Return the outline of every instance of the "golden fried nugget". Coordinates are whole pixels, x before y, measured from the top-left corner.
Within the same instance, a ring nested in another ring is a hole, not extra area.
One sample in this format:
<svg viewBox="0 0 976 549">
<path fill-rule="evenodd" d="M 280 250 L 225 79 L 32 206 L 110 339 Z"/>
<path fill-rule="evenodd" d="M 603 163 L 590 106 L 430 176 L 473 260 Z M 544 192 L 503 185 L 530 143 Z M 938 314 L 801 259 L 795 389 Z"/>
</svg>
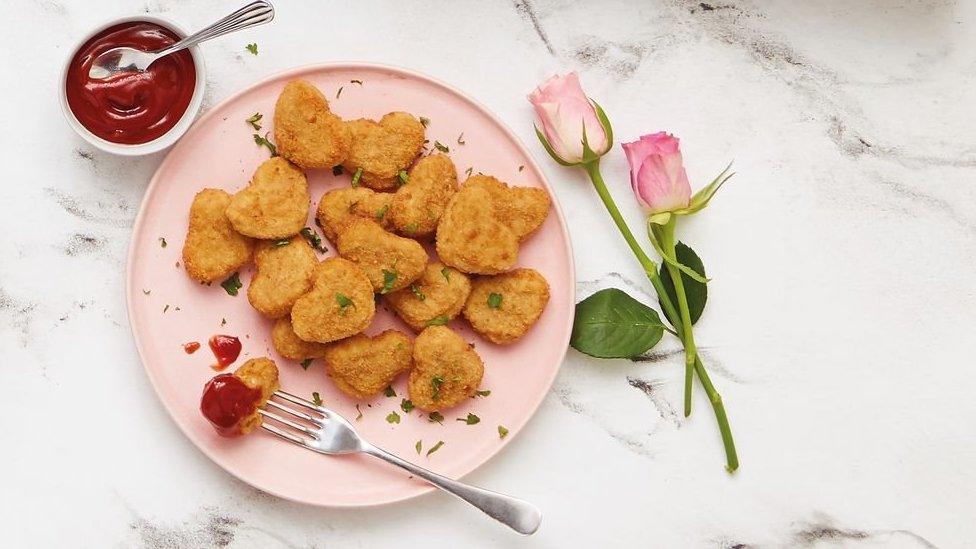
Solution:
<svg viewBox="0 0 976 549">
<path fill-rule="evenodd" d="M 304 341 L 295 334 L 290 317 L 285 315 L 276 321 L 271 332 L 272 343 L 275 349 L 282 357 L 293 360 L 301 360 L 319 358 L 323 357 L 327 346 L 324 344 Z"/>
<path fill-rule="evenodd" d="M 350 221 L 339 233 L 336 246 L 340 256 L 353 262 L 361 268 L 371 282 L 374 291 L 385 294 L 404 288 L 422 275 L 428 261 L 428 254 L 421 245 L 412 239 L 401 237 L 388 232 L 373 221 L 359 218 Z"/>
<path fill-rule="evenodd" d="M 385 229 L 390 227 L 390 217 L 388 212 L 394 194 L 389 193 L 379 193 L 363 187 L 356 188 L 343 188 L 330 191 L 324 194 L 319 203 L 316 216 L 317 221 L 323 232 L 330 241 L 335 242 L 340 229 L 346 225 L 351 218 L 360 217 L 374 220 Z"/>
<path fill-rule="evenodd" d="M 270 359 L 262 357 L 249 360 L 239 367 L 232 375 L 241 379 L 250 389 L 260 389 L 261 397 L 257 404 L 257 408 L 263 407 L 274 392 L 280 389 L 277 365 Z M 239 428 L 241 434 L 246 434 L 261 425 L 261 417 L 256 409 L 253 413 L 240 421 Z"/>
<path fill-rule="evenodd" d="M 342 163 L 348 155 L 351 143 L 351 133 L 345 123 L 330 111 L 328 102 L 321 92 L 312 84 L 303 80 L 295 80 L 286 84 L 277 101 L 274 114 L 274 136 L 278 154 L 303 168 L 331 168 Z"/>
<path fill-rule="evenodd" d="M 425 129 L 419 120 L 410 114 L 403 112 L 392 112 L 383 116 L 379 122 L 367 119 L 357 119 L 346 123 L 352 135 L 352 141 L 348 156 L 342 164 L 346 171 L 353 175 L 362 168 L 359 184 L 376 190 L 390 190 L 397 187 L 399 179 L 399 172 L 409 167 L 422 150 L 425 137 Z"/>
<path fill-rule="evenodd" d="M 341 391 L 356 398 L 367 398 L 378 393 L 391 384 L 398 375 L 410 369 L 412 365 L 412 344 L 410 338 L 400 332 L 393 330 L 388 330 L 374 337 L 359 334 L 330 345 L 325 354 L 325 361 L 327 374 Z"/>
<path fill-rule="evenodd" d="M 254 308 L 269 318 L 278 318 L 288 314 L 297 299 L 306 293 L 311 287 L 312 273 L 318 261 L 313 249 L 301 235 L 277 241 L 263 241 L 256 247 L 255 256 L 256 272 L 251 280 L 247 294 L 248 300 Z"/>
<path fill-rule="evenodd" d="M 441 154 L 435 154 L 420 159 L 410 170 L 407 182 L 397 190 L 390 205 L 389 213 L 392 225 L 397 232 L 405 236 L 416 238 L 432 235 L 436 229 L 439 220 L 452 196 L 457 192 L 457 174 L 454 164 L 448 156 Z"/>
<path fill-rule="evenodd" d="M 547 304 L 550 296 L 549 286 L 545 278 L 534 269 L 518 269 L 498 275 L 477 278 L 472 284 L 472 290 L 463 309 L 463 314 L 476 332 L 495 344 L 509 344 L 522 337 L 534 324 L 539 318 Z"/>
<path fill-rule="evenodd" d="M 414 367 L 410 373 L 408 386 L 410 399 L 416 407 L 426 411 L 443 410 L 454 406 L 473 396 L 478 389 L 484 373 L 484 366 L 482 360 L 471 346 L 457 334 L 445 326 L 433 326 L 425 329 L 414 341 L 413 355 Z"/>
<path fill-rule="evenodd" d="M 495 216 L 513 231 L 520 241 L 524 240 L 544 222 L 549 212 L 551 201 L 547 192 L 541 188 L 521 187 L 510 187 L 505 183 L 491 176 L 477 174 L 471 176 L 464 182 L 464 186 L 482 187 L 490 192 L 492 201 L 495 207 Z"/>
<path fill-rule="evenodd" d="M 227 209 L 227 215 L 235 229 L 242 234 L 256 238 L 269 239 L 280 239 L 295 235 L 304 227 L 307 218 L 310 199 L 306 177 L 302 171 L 281 157 L 273 157 L 261 164 L 255 172 L 248 186 L 234 195 Z"/>
<path fill-rule="evenodd" d="M 225 214 L 227 207 L 231 201 L 231 196 L 223 190 L 207 188 L 197 193 L 190 207 L 188 229 L 182 252 L 183 265 L 191 278 L 201 282 L 210 282 L 222 279 L 230 275 L 250 260 L 253 248 L 253 240 L 236 232 Z"/>
<path fill-rule="evenodd" d="M 517 260 L 519 241 L 517 235 L 497 219 L 489 191 L 479 186 L 469 187 L 465 185 L 454 195 L 441 219 L 436 232 L 436 250 L 442 262 L 464 272 L 478 274 L 495 274 L 509 270 Z"/>
<path fill-rule="evenodd" d="M 366 328 L 372 320 L 375 313 L 375 307 L 372 285 L 363 271 L 352 262 L 338 257 L 333 257 L 323 261 L 314 269 L 312 289 L 297 300 L 292 309 L 291 318 L 293 328 L 296 335 L 303 340 L 311 342 L 327 343 L 357 334 Z"/>
<path fill-rule="evenodd" d="M 463 307 L 471 290 L 471 283 L 466 274 L 435 261 L 427 266 L 422 276 L 408 287 L 387 295 L 386 300 L 399 317 L 416 332 L 420 332 L 432 321 L 443 324 L 457 316 Z"/>
</svg>

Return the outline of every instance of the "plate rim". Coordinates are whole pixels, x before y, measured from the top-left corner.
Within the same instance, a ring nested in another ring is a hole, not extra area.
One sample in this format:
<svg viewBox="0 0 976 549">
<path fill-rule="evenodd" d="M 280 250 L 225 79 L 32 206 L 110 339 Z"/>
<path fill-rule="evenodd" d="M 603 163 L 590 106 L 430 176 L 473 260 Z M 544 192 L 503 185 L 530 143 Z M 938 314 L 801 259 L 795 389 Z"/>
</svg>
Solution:
<svg viewBox="0 0 976 549">
<path fill-rule="evenodd" d="M 147 363 L 141 341 L 141 333 L 134 323 L 134 296 L 133 275 L 136 239 L 141 233 L 148 200 L 159 183 L 159 173 L 173 161 L 172 153 L 181 140 L 199 131 L 218 111 L 254 89 L 272 81 L 311 72 L 364 69 L 390 72 L 421 80 L 445 89 L 468 103 L 497 124 L 527 159 L 534 171 L 540 175 L 539 182 L 549 194 L 557 220 L 564 235 L 564 245 L 568 260 L 567 287 L 571 295 L 570 303 L 575 303 L 576 271 L 571 237 L 562 207 L 545 173 L 523 142 L 502 119 L 480 102 L 459 89 L 436 78 L 415 70 L 388 64 L 350 61 L 331 62 L 306 64 L 275 72 L 260 78 L 213 105 L 195 121 L 181 138 L 171 147 L 153 173 L 141 199 L 128 244 L 125 274 L 126 311 L 129 328 L 140 362 L 158 401 L 162 404 L 171 421 L 194 447 L 229 475 L 254 488 L 283 499 L 321 508 L 344 509 L 372 508 L 403 502 L 429 494 L 437 489 L 430 485 L 415 493 L 368 503 L 325 503 L 292 496 L 265 486 L 260 486 L 228 466 L 218 454 L 198 443 L 176 418 L 172 404 L 163 398 L 159 388 L 159 382 Z M 500 445 L 470 469 L 456 478 L 461 479 L 479 469 L 494 458 L 512 442 L 535 415 L 551 389 L 568 353 L 574 317 L 570 313 L 565 321 L 565 336 L 557 364 L 545 384 L 547 389 L 541 392 L 522 422 L 509 428 L 509 434 L 502 440 Z"/>
</svg>

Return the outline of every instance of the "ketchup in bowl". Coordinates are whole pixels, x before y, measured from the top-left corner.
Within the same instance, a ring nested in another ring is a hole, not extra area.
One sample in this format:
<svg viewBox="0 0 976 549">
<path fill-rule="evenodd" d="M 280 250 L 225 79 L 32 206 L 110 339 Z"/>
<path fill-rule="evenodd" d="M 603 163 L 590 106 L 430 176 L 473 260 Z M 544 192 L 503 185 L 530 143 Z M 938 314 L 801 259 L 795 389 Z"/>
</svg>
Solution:
<svg viewBox="0 0 976 549">
<path fill-rule="evenodd" d="M 162 136 L 176 125 L 188 108 L 196 86 L 196 72 L 191 53 L 185 50 L 158 59 L 144 72 L 122 72 L 105 80 L 89 79 L 88 72 L 95 58 L 106 50 L 121 46 L 131 47 L 145 51 L 155 51 L 178 41 L 180 37 L 172 31 L 155 23 L 136 21 L 112 26 L 102 31 L 81 46 L 69 64 L 65 89 L 68 106 L 79 122 L 93 134 L 110 142 L 122 144 L 144 144 Z"/>
</svg>

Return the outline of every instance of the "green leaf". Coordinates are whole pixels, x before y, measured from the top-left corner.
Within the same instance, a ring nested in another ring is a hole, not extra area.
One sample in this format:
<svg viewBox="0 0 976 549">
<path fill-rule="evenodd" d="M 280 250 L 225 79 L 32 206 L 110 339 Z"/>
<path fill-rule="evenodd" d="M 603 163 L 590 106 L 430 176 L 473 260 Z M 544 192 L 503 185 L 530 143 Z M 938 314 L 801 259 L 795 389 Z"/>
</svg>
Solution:
<svg viewBox="0 0 976 549">
<path fill-rule="evenodd" d="M 705 208 L 711 199 L 723 184 L 735 174 L 728 172 L 732 164 L 731 163 L 710 183 L 693 195 L 691 199 L 688 207 L 673 212 L 678 215 L 687 215 L 695 213 Z"/>
<path fill-rule="evenodd" d="M 250 124 L 256 132 L 261 130 L 261 126 L 260 122 L 263 117 L 261 113 L 256 112 L 255 114 L 250 117 L 246 119 L 246 123 Z"/>
<path fill-rule="evenodd" d="M 392 270 L 382 269 L 383 279 L 383 285 L 379 293 L 382 294 L 386 294 L 392 291 L 394 285 L 398 278 L 398 274 L 396 270 Z"/>
<path fill-rule="evenodd" d="M 505 427 L 499 424 L 498 428 L 499 438 L 502 439 L 506 437 L 509 433 L 509 430 Z"/>
<path fill-rule="evenodd" d="M 444 417 L 439 411 L 429 412 L 428 416 L 429 422 L 443 423 Z"/>
<path fill-rule="evenodd" d="M 258 134 L 253 134 L 253 138 L 257 146 L 263 146 L 269 149 L 272 157 L 278 156 L 275 145 L 266 137 L 270 134 L 266 133 L 264 137 L 262 137 Z"/>
<path fill-rule="evenodd" d="M 579 351 L 598 358 L 632 358 L 644 353 L 660 341 L 665 327 L 656 311 L 633 298 L 621 290 L 614 288 L 599 291 L 585 299 L 576 306 L 575 319 L 570 344 Z"/>
<path fill-rule="evenodd" d="M 312 397 L 313 402 L 316 406 L 320 406 L 323 402 L 319 393 L 317 392 L 313 392 L 312 395 L 313 399 Z"/>
<path fill-rule="evenodd" d="M 613 132 L 612 127 L 608 118 L 601 106 L 593 99 L 589 98 L 590 102 L 593 104 L 598 119 L 605 133 L 607 140 L 607 152 L 613 147 Z"/>
<path fill-rule="evenodd" d="M 441 152 L 445 153 L 449 153 L 449 148 L 445 145 L 435 140 L 434 145 L 435 149 Z"/>
<path fill-rule="evenodd" d="M 389 204 L 386 204 L 377 210 L 374 217 L 378 221 L 383 220 L 385 216 L 389 209 Z"/>
<path fill-rule="evenodd" d="M 450 320 L 448 316 L 444 315 L 440 315 L 431 319 L 431 320 L 427 321 L 426 326 L 442 326 L 447 324 Z"/>
<path fill-rule="evenodd" d="M 443 277 L 444 277 L 446 281 L 450 282 L 450 270 L 448 267 L 444 267 L 440 271 Z"/>
<path fill-rule="evenodd" d="M 305 358 L 307 359 L 302 360 L 300 364 L 303 369 L 303 370 L 307 370 L 310 366 L 314 359 L 310 358 Z"/>
<path fill-rule="evenodd" d="M 433 453 L 440 449 L 444 444 L 444 441 L 438 441 L 435 445 L 428 450 L 426 454 L 428 457 Z"/>
<path fill-rule="evenodd" d="M 476 415 L 472 413 L 468 413 L 467 418 L 457 418 L 456 421 L 464 422 L 468 425 L 472 425 L 476 424 L 480 422 L 480 418 Z"/>
<path fill-rule="evenodd" d="M 538 138 L 542 144 L 549 155 L 559 164 L 565 166 L 571 166 L 576 164 L 564 160 L 558 156 L 541 130 L 536 126 L 535 128 L 536 134 Z"/>
<path fill-rule="evenodd" d="M 409 414 L 415 407 L 411 400 L 407 399 L 402 399 L 400 406 L 404 412 Z"/>
<path fill-rule="evenodd" d="M 401 418 L 397 412 L 391 411 L 386 417 L 386 421 L 391 424 L 400 424 Z"/>
<path fill-rule="evenodd" d="M 239 290 L 242 286 L 242 284 L 239 277 L 239 273 L 236 272 L 221 283 L 221 287 L 225 289 L 226 293 L 232 296 L 237 296 Z"/>
<path fill-rule="evenodd" d="M 500 308 L 503 300 L 502 294 L 491 292 L 487 299 L 487 304 L 489 308 L 496 309 Z"/>
<path fill-rule="evenodd" d="M 245 49 L 251 53 L 251 54 L 256 55 L 258 54 L 258 45 L 255 43 L 250 43 L 245 46 Z"/>
<path fill-rule="evenodd" d="M 682 279 L 688 303 L 690 316 L 692 324 L 696 323 L 703 313 L 707 298 L 707 285 L 695 280 L 686 274 L 682 273 Z M 704 277 L 705 273 L 702 261 L 692 249 L 681 242 L 676 242 L 675 249 L 677 258 L 680 262 Z M 660 275 L 664 287 L 672 302 L 677 306 L 678 300 L 673 281 L 669 271 L 665 266 L 661 264 Z M 680 324 L 680 319 L 667 318 L 673 325 Z"/>
<path fill-rule="evenodd" d="M 653 247 L 665 262 L 679 269 L 684 275 L 689 277 L 702 284 L 707 284 L 709 280 L 682 263 L 666 249 L 662 245 L 666 228 L 649 222 L 648 225 L 648 235 Z"/>
<path fill-rule="evenodd" d="M 422 440 L 418 440 L 415 445 L 415 449 L 418 454 L 420 454 L 422 450 Z"/>
<path fill-rule="evenodd" d="M 341 293 L 337 292 L 335 294 L 335 298 L 340 308 L 339 313 L 340 316 L 344 316 L 347 312 L 347 308 L 351 306 L 355 308 L 355 303 L 347 296 Z"/>
<path fill-rule="evenodd" d="M 397 396 L 395 390 L 391 387 L 393 386 L 387 386 L 384 390 L 384 395 L 387 397 L 395 397 Z"/>
<path fill-rule="evenodd" d="M 491 394 L 491 390 L 477 390 L 475 394 L 480 397 L 486 397 L 490 395 Z"/>
<path fill-rule="evenodd" d="M 359 167 L 356 171 L 353 176 L 351 183 L 352 188 L 358 187 L 361 178 L 363 174 L 363 168 Z"/>
<path fill-rule="evenodd" d="M 423 301 L 426 299 L 426 296 L 420 289 L 416 284 L 411 284 L 410 287 L 411 292 L 413 293 L 418 300 Z"/>
<path fill-rule="evenodd" d="M 326 253 L 328 250 L 322 243 L 322 239 L 311 227 L 304 227 L 300 232 L 301 236 L 306 239 L 313 248 L 320 252 Z"/>
</svg>

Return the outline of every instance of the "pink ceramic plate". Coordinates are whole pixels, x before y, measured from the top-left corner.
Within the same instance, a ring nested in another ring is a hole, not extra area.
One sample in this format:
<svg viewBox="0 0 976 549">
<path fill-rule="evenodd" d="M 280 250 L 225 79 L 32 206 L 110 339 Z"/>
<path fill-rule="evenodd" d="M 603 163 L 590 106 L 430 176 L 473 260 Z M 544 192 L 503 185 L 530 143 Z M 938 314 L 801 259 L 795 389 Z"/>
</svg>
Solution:
<svg viewBox="0 0 976 549">
<path fill-rule="evenodd" d="M 403 110 L 429 119 L 428 139 L 446 144 L 462 178 L 469 167 L 517 185 L 547 187 L 543 174 L 519 140 L 485 108 L 449 86 L 413 72 L 389 67 L 359 64 L 327 64 L 296 69 L 268 78 L 233 96 L 203 116 L 168 154 L 150 183 L 137 218 L 129 251 L 127 294 L 130 321 L 138 351 L 158 395 L 177 424 L 196 446 L 231 474 L 264 491 L 296 501 L 334 507 L 376 505 L 410 498 L 432 490 L 428 485 L 368 456 L 326 457 L 285 443 L 261 431 L 235 440 L 219 437 L 199 413 L 199 398 L 206 381 L 214 375 L 207 339 L 214 334 L 236 335 L 243 341 L 243 354 L 231 370 L 250 357 L 269 356 L 279 364 L 284 389 L 309 398 L 317 390 L 326 405 L 344 414 L 369 441 L 425 467 L 455 478 L 464 476 L 494 455 L 521 430 L 545 396 L 564 357 L 571 332 L 574 298 L 574 270 L 569 239 L 558 203 L 540 231 L 522 246 L 518 265 L 538 269 L 551 284 L 551 300 L 537 325 L 521 341 L 506 347 L 495 346 L 474 334 L 462 319 L 451 325 L 476 346 L 486 365 L 482 388 L 492 392 L 446 412 L 444 424 L 432 423 L 418 409 L 407 415 L 399 407 L 406 394 L 405 378 L 395 383 L 396 397 L 380 397 L 358 403 L 335 389 L 318 360 L 305 372 L 297 363 L 278 357 L 270 342 L 270 323 L 249 306 L 245 290 L 253 272 L 248 268 L 240 273 L 245 287 L 233 298 L 216 283 L 207 287 L 189 279 L 180 265 L 188 208 L 195 193 L 207 186 L 234 192 L 245 186 L 256 167 L 268 157 L 268 150 L 256 145 L 246 119 L 258 111 L 263 114 L 261 134 L 272 130 L 273 107 L 285 82 L 299 77 L 313 82 L 328 97 L 333 111 L 347 120 L 365 116 L 377 119 L 388 111 Z M 324 191 L 349 184 L 350 174 L 334 176 L 330 169 L 308 173 L 313 202 L 308 225 L 313 227 L 314 208 Z M 392 327 L 411 331 L 381 306 L 368 334 Z M 471 412 L 482 418 L 480 423 L 470 426 L 455 420 Z M 195 340 L 203 345 L 195 354 L 185 354 L 182 345 Z M 395 410 L 402 418 L 399 424 L 387 423 L 386 416 Z M 424 454 L 440 440 L 445 444 L 433 455 Z M 510 430 L 505 440 L 498 437 L 500 424 Z M 414 448 L 422 440 L 422 454 Z"/>
</svg>

